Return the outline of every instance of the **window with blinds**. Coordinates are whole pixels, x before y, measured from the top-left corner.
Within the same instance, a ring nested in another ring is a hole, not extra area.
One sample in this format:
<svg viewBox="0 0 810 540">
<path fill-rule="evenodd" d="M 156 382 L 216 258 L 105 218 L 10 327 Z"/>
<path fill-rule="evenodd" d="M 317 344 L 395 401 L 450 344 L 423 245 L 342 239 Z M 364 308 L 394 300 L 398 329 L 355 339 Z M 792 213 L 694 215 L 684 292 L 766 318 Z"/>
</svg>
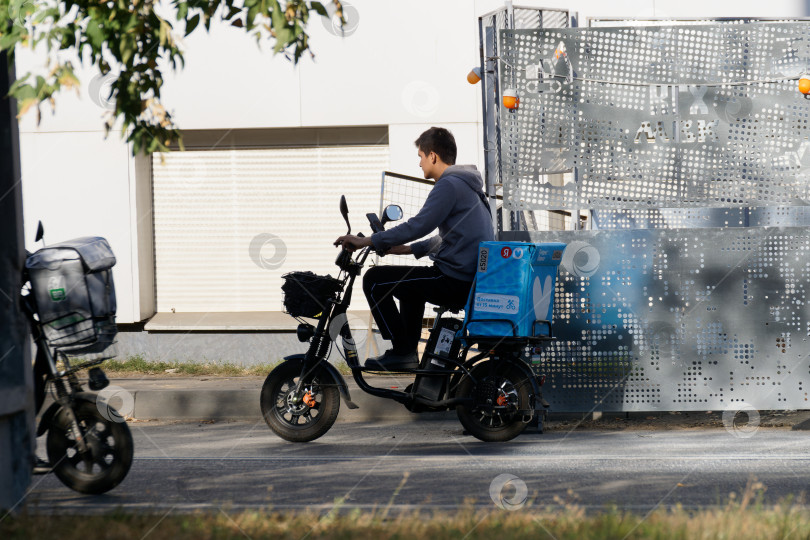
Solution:
<svg viewBox="0 0 810 540">
<path fill-rule="evenodd" d="M 336 277 L 339 269 L 333 264 L 338 251 L 331 243 L 347 229 L 339 211 L 340 195 L 346 194 L 353 231 L 369 233 L 366 212 L 379 212 L 381 175 L 390 162 L 388 145 L 355 145 L 294 148 L 245 149 L 175 152 L 153 156 L 153 180 L 157 312 L 228 312 L 281 310 L 281 275 L 292 270 L 307 270 Z M 368 310 L 359 282 L 352 306 L 353 310 Z"/>
</svg>

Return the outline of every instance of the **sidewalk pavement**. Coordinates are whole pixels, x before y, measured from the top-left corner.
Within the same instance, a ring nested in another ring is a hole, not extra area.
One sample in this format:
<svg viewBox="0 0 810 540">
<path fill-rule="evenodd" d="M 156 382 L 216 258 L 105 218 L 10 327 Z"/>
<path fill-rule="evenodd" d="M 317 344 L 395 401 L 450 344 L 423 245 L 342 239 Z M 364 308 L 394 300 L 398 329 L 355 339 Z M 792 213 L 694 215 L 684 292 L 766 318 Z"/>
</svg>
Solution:
<svg viewBox="0 0 810 540">
<path fill-rule="evenodd" d="M 137 420 L 195 421 L 206 420 L 262 420 L 259 402 L 264 377 L 233 377 L 213 376 L 191 377 L 163 376 L 147 376 L 138 378 L 112 378 L 108 391 L 111 405 Z M 689 412 L 574 413 L 562 413 L 551 410 L 548 419 L 550 428 L 573 429 L 658 429 L 724 428 L 722 412 L 693 411 Z M 346 377 L 351 399 L 358 405 L 358 409 L 349 409 L 342 400 L 337 422 L 389 422 L 398 423 L 431 420 L 456 419 L 455 411 L 413 414 L 398 402 L 369 395 L 362 391 L 351 378 Z M 810 430 L 810 410 L 798 411 L 760 411 L 759 426 Z M 403 390 L 413 379 L 407 376 L 376 376 L 371 379 L 373 386 Z M 118 387 L 126 391 L 119 394 Z"/>
</svg>

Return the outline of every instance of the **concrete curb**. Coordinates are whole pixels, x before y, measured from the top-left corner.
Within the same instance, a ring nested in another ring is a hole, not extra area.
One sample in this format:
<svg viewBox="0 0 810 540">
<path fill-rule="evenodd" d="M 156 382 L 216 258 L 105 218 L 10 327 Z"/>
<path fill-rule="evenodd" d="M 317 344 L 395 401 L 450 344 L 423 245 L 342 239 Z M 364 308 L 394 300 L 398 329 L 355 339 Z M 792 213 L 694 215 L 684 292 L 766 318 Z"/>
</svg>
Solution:
<svg viewBox="0 0 810 540">
<path fill-rule="evenodd" d="M 146 385 L 143 381 L 123 380 L 112 380 L 111 384 L 122 388 L 132 396 L 132 417 L 139 420 L 262 420 L 260 408 L 260 395 L 263 379 L 247 381 L 243 378 L 224 379 L 221 384 L 200 384 L 192 379 L 186 387 L 181 383 L 171 388 L 162 388 L 160 384 Z M 358 409 L 350 410 L 342 400 L 337 422 L 358 422 L 373 421 L 406 422 L 420 420 L 456 418 L 453 411 L 413 414 L 399 403 L 369 395 L 359 389 L 354 382 L 348 382 L 352 401 L 358 405 Z"/>
<path fill-rule="evenodd" d="M 109 404 L 137 420 L 199 421 L 212 420 L 237 420 L 262 422 L 259 401 L 264 377 L 213 377 L 176 377 L 113 379 L 106 392 L 118 393 L 123 400 L 118 402 L 111 396 Z M 402 405 L 391 400 L 371 396 L 360 390 L 354 381 L 347 377 L 351 398 L 360 408 L 352 410 L 342 400 L 337 422 L 402 423 L 437 420 L 457 420 L 455 411 L 413 414 Z M 681 419 L 690 418 L 694 423 L 683 422 L 686 427 L 698 427 L 709 418 L 717 425 L 723 412 L 716 412 L 711 415 L 704 412 L 641 412 L 569 413 L 551 410 L 548 420 L 553 421 L 572 422 L 578 425 L 594 427 L 594 422 L 622 420 L 649 421 L 664 428 L 677 414 Z M 763 415 L 763 425 L 792 425 L 795 430 L 810 430 L 810 410 L 802 411 L 776 411 L 770 419 Z M 371 379 L 375 387 L 404 389 L 413 378 L 388 376 Z"/>
<path fill-rule="evenodd" d="M 132 392 L 134 399 L 133 417 L 137 419 L 186 420 L 222 420 L 227 419 L 250 420 L 262 420 L 259 402 L 260 398 L 260 390 L 235 391 L 231 390 L 192 390 L 169 391 L 139 390 Z M 342 401 L 337 422 L 386 421 L 395 421 L 399 422 L 432 419 L 443 419 L 456 416 L 454 412 L 413 414 L 399 403 L 367 395 L 358 389 L 351 391 L 351 398 L 360 408 L 351 410 Z"/>
</svg>

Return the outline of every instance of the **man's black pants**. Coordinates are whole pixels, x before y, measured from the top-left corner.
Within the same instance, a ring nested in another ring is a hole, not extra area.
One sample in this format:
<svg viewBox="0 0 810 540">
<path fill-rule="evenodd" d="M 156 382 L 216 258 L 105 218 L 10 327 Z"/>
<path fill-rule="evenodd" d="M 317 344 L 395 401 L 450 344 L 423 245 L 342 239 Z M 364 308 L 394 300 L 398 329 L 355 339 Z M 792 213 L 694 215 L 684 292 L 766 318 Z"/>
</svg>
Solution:
<svg viewBox="0 0 810 540">
<path fill-rule="evenodd" d="M 455 279 L 443 274 L 434 266 L 427 267 L 417 266 L 376 266 L 369 269 L 364 276 L 363 288 L 374 318 L 383 338 L 392 341 L 394 352 L 402 354 L 416 350 L 421 332 L 425 303 L 455 307 L 462 307 L 467 300 L 473 282 Z M 399 299 L 399 310 L 393 299 Z"/>
</svg>

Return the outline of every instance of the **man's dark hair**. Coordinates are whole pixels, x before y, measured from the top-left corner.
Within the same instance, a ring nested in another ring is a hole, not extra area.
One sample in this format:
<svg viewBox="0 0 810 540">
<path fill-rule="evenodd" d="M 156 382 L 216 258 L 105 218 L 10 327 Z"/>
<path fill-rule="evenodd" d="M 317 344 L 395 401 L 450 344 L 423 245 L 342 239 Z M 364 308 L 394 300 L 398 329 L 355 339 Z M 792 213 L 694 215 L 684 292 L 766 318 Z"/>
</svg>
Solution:
<svg viewBox="0 0 810 540">
<path fill-rule="evenodd" d="M 447 165 L 454 165 L 456 160 L 457 152 L 457 148 L 455 140 L 451 132 L 444 128 L 436 127 L 432 127 L 421 134 L 415 142 L 416 147 L 426 155 L 432 152 L 436 153 L 439 158 Z"/>
</svg>

